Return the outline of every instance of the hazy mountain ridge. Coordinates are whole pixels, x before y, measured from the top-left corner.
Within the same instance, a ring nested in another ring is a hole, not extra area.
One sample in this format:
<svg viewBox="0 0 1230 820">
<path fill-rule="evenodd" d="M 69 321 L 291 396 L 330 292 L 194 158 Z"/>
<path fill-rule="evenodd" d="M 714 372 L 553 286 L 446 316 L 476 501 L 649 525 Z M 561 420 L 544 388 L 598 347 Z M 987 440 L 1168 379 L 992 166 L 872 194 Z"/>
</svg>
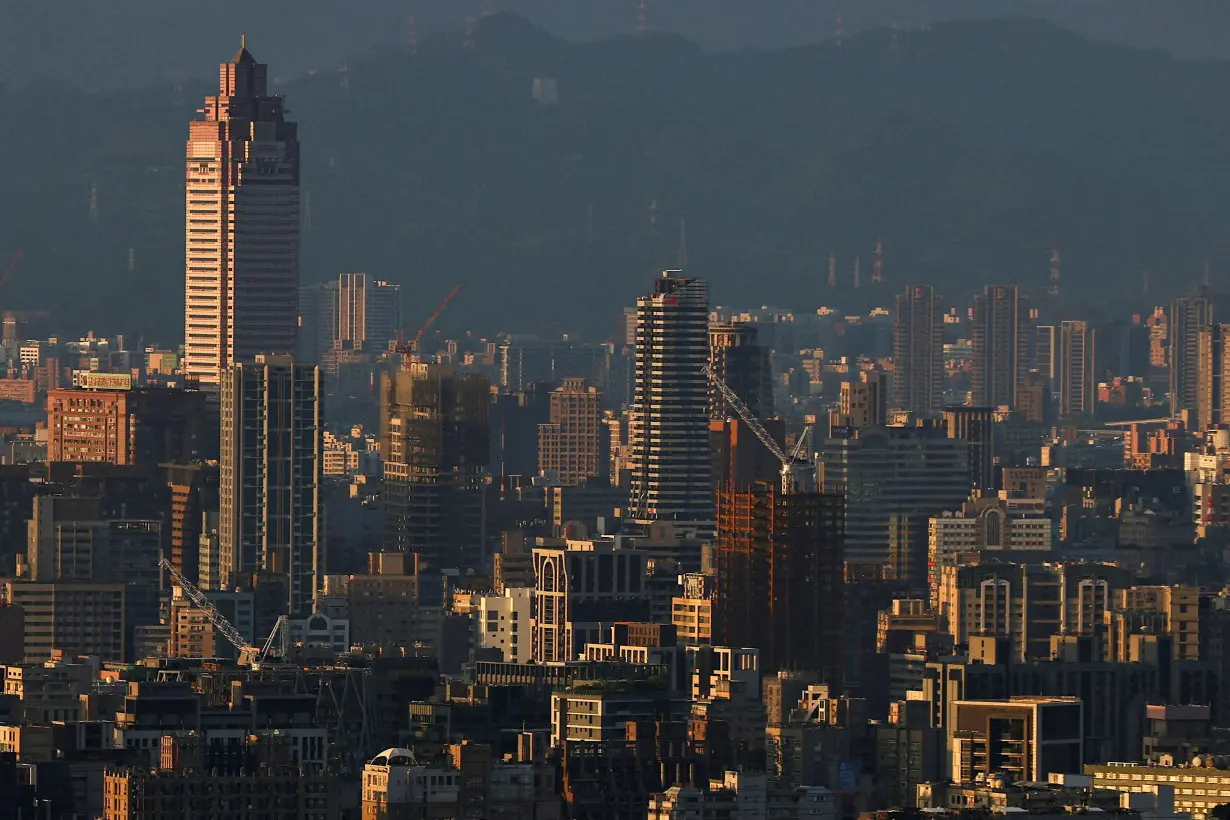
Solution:
<svg viewBox="0 0 1230 820">
<path fill-rule="evenodd" d="M 1066 288 L 1078 299 L 1113 281 L 1117 294 L 1139 290 L 1141 270 L 1153 270 L 1155 288 L 1189 286 L 1209 256 L 1217 277 L 1230 256 L 1226 238 L 1230 115 L 1220 104 L 1230 90 L 1230 65 L 1195 62 L 1093 42 L 1038 22 L 953 23 L 918 32 L 872 31 L 844 42 L 772 52 L 710 53 L 670 35 L 571 45 L 513 17 L 481 19 L 469 50 L 460 31 L 423 42 L 416 57 L 396 50 L 349 59 L 346 72 L 322 72 L 283 86 L 304 142 L 304 186 L 312 217 L 303 245 L 305 281 L 361 269 L 409 285 L 408 316 L 420 315 L 457 280 L 472 286 L 447 320 L 488 330 L 543 326 L 606 335 L 615 307 L 641 291 L 654 270 L 675 264 L 681 220 L 687 219 L 689 270 L 712 279 L 717 302 L 810 306 L 879 301 L 907 280 L 932 279 L 954 297 L 992 280 L 1016 280 L 1041 291 L 1050 247 L 1063 249 Z M 88 95 L 73 91 L 3 91 L 0 163 L 12 195 L 0 201 L 0 260 L 25 247 L 24 266 L 0 294 L 0 306 L 53 304 L 72 322 L 103 313 L 124 328 L 147 327 L 170 339 L 180 331 L 182 295 L 182 151 L 187 122 L 208 86 L 194 82 L 177 92 L 164 86 L 137 94 Z M 866 284 L 872 249 L 880 236 L 887 246 L 887 285 L 880 293 L 830 293 L 825 285 L 828 254 L 837 252 L 844 280 L 860 254 Z M 556 78 L 561 104 L 541 107 L 530 96 L 534 77 Z M 106 288 L 99 300 L 82 304 L 65 285 L 85 279 Z M 98 220 L 90 221 L 90 185 L 97 189 Z M 128 248 L 135 248 L 136 272 L 127 272 Z"/>
</svg>

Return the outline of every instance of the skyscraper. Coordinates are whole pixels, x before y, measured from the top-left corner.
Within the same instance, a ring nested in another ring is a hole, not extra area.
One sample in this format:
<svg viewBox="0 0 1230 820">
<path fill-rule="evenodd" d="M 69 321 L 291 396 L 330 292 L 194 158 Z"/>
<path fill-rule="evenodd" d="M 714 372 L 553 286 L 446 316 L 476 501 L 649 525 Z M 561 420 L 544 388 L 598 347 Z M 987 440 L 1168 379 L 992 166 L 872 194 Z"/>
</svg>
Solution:
<svg viewBox="0 0 1230 820">
<path fill-rule="evenodd" d="M 754 323 L 715 323 L 709 327 L 710 368 L 718 378 L 723 380 L 747 406 L 754 416 L 760 419 L 772 418 L 774 414 L 773 382 L 769 351 L 758 343 L 758 328 Z M 709 391 L 710 418 L 722 421 L 733 413 L 718 389 L 710 384 Z"/>
<path fill-rule="evenodd" d="M 480 374 L 455 372 L 449 364 L 411 363 L 408 370 L 399 370 L 382 377 L 381 450 L 384 466 L 385 551 L 418 554 L 421 566 L 435 571 L 452 567 L 476 568 L 481 563 L 483 544 L 482 486 L 489 457 L 489 378 Z"/>
<path fill-rule="evenodd" d="M 1014 406 L 1016 389 L 1022 385 L 1033 364 L 1035 340 L 1027 301 L 1015 286 L 987 286 L 982 294 L 975 296 L 972 335 L 974 362 L 971 387 L 973 406 Z"/>
<path fill-rule="evenodd" d="M 205 385 L 217 386 L 233 362 L 252 362 L 258 353 L 291 353 L 295 352 L 299 271 L 299 149 L 296 124 L 286 120 L 283 97 L 268 94 L 266 65 L 258 63 L 243 46 L 229 62 L 221 64 L 219 94 L 206 97 L 201 118 L 191 123 L 186 151 L 186 249 L 185 372 Z"/>
<path fill-rule="evenodd" d="M 1097 381 L 1095 361 L 1095 330 L 1085 321 L 1065 321 L 1060 325 L 1058 359 L 1058 383 L 1060 395 L 1060 418 L 1067 418 L 1073 416 L 1094 416 L 1097 396 Z"/>
<path fill-rule="evenodd" d="M 263 571 L 286 576 L 288 593 L 287 612 L 294 615 L 309 614 L 324 561 L 320 499 L 322 460 L 322 397 L 320 368 L 312 364 L 296 364 L 292 357 L 258 354 L 254 363 L 232 365 L 221 385 L 221 452 L 219 478 L 220 514 L 220 569 L 222 583 L 228 588 L 246 573 Z"/>
<path fill-rule="evenodd" d="M 343 273 L 339 276 L 336 292 L 337 303 L 336 320 L 332 341 L 334 347 L 377 353 L 385 349 L 401 327 L 400 298 L 400 286 L 380 280 L 370 279 L 365 273 Z"/>
<path fill-rule="evenodd" d="M 943 353 L 943 311 L 933 287 L 925 285 L 906 286 L 904 293 L 896 296 L 895 305 L 893 342 L 895 371 L 892 384 L 892 408 L 924 413 L 938 409 L 942 405 L 945 380 Z"/>
<path fill-rule="evenodd" d="M 708 382 L 703 369 L 709 358 L 708 315 L 708 286 L 703 280 L 679 276 L 677 271 L 667 271 L 655 282 L 654 291 L 638 299 L 634 396 L 631 412 L 631 468 L 630 515 L 640 520 L 665 519 L 696 522 L 714 521 L 714 503 L 711 470 Z"/>
<path fill-rule="evenodd" d="M 1057 328 L 1053 325 L 1040 325 L 1035 328 L 1035 366 L 1036 372 L 1051 381 L 1055 380 L 1058 374 L 1058 353 L 1059 343 Z"/>
<path fill-rule="evenodd" d="M 1177 417 L 1185 410 L 1193 411 L 1197 410 L 1198 378 L 1198 336 L 1201 330 L 1214 322 L 1214 306 L 1212 300 L 1202 292 L 1195 295 L 1176 298 L 1172 303 L 1167 325 L 1169 350 L 1171 416 Z"/>
</svg>

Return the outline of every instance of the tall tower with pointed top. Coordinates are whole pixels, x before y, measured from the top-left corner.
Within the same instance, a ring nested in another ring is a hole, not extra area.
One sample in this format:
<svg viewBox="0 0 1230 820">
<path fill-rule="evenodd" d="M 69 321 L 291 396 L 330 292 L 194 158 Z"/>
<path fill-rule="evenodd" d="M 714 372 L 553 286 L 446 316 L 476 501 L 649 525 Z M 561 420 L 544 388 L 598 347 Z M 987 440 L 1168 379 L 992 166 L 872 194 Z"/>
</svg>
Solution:
<svg viewBox="0 0 1230 820">
<path fill-rule="evenodd" d="M 234 363 L 254 362 L 256 355 L 288 353 L 295 351 L 300 247 L 300 159 L 296 124 L 287 120 L 283 97 L 268 93 L 267 66 L 257 62 L 246 47 L 246 37 L 232 60 L 221 65 L 219 94 L 207 97 L 197 119 L 190 123 L 186 154 L 186 229 L 185 372 L 206 387 L 218 387 L 223 375 Z"/>
</svg>

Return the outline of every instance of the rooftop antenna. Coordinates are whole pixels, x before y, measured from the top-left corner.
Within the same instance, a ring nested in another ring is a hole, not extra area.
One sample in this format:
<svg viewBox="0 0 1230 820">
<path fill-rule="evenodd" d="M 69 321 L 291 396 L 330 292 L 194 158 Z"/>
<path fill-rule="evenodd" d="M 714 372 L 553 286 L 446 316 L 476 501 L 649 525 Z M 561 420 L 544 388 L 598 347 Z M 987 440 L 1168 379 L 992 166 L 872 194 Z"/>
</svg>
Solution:
<svg viewBox="0 0 1230 820">
<path fill-rule="evenodd" d="M 874 286 L 883 283 L 883 267 L 884 247 L 882 237 L 877 242 L 871 281 Z"/>
<path fill-rule="evenodd" d="M 1207 289 L 1210 283 L 1210 260 L 1206 257 L 1204 261 L 1204 265 L 1202 279 L 1202 286 Z"/>
<path fill-rule="evenodd" d="M 1060 281 L 1061 279 L 1061 257 L 1058 249 L 1053 249 L 1050 258 L 1050 277 L 1048 291 L 1048 295 L 1054 297 L 1059 296 L 1061 289 Z"/>
<path fill-rule="evenodd" d="M 1142 272 L 1142 293 L 1146 295 L 1149 293 L 1150 283 L 1150 274 L 1147 270 Z"/>
<path fill-rule="evenodd" d="M 640 0 L 638 8 L 636 31 L 638 35 L 643 36 L 647 35 L 650 31 L 650 8 L 648 0 Z"/>
<path fill-rule="evenodd" d="M 415 17 L 414 14 L 408 15 L 406 33 L 406 44 L 407 52 L 412 55 L 417 54 L 418 41 Z"/>
<path fill-rule="evenodd" d="M 651 232 L 656 231 L 656 227 L 660 213 L 660 207 L 656 198 L 654 198 L 649 208 L 649 221 Z"/>
<path fill-rule="evenodd" d="M 856 257 L 853 272 L 853 285 L 854 289 L 858 289 L 860 286 L 861 270 L 861 257 Z"/>
<path fill-rule="evenodd" d="M 835 289 L 837 285 L 837 264 L 836 255 L 831 252 L 828 262 L 828 284 L 831 289 Z"/>
<path fill-rule="evenodd" d="M 680 223 L 680 241 L 677 253 L 677 267 L 682 270 L 687 267 L 688 259 L 687 228 L 686 218 L 681 218 Z"/>
</svg>

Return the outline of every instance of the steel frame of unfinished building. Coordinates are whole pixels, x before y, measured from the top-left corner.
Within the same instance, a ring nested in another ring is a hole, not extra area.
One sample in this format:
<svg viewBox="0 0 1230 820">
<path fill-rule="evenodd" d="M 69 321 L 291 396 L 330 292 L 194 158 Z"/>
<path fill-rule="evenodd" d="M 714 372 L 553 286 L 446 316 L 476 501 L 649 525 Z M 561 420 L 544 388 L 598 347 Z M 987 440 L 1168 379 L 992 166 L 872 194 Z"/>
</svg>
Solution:
<svg viewBox="0 0 1230 820">
<path fill-rule="evenodd" d="M 831 684 L 841 684 L 842 672 L 843 580 L 845 499 L 843 494 L 814 492 L 784 494 L 776 483 L 761 481 L 744 490 L 725 488 L 718 490 L 718 535 L 714 557 L 718 576 L 714 615 L 715 644 L 760 648 L 762 669 L 770 673 L 783 669 L 814 671 Z"/>
</svg>

